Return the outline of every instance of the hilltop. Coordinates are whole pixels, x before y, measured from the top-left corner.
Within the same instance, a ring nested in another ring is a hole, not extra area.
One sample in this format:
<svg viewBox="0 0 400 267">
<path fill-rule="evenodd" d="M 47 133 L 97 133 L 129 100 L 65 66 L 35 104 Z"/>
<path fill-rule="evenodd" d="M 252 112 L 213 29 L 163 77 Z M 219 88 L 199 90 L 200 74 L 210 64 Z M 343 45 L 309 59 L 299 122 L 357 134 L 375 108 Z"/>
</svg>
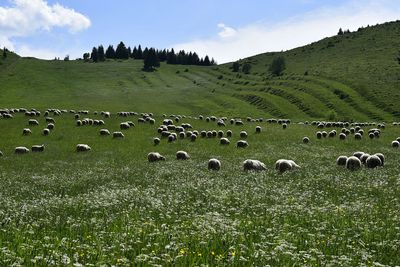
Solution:
<svg viewBox="0 0 400 267">
<path fill-rule="evenodd" d="M 0 80 L 2 87 L 0 98 L 3 107 L 33 107 L 41 109 L 52 107 L 67 108 L 107 109 L 112 111 L 129 110 L 165 113 L 206 114 L 291 118 L 297 120 L 310 119 L 353 120 L 392 120 L 400 115 L 400 106 L 397 105 L 400 94 L 398 88 L 400 77 L 400 65 L 397 58 L 400 48 L 400 22 L 391 22 L 324 39 L 306 46 L 280 53 L 266 53 L 240 60 L 241 65 L 246 62 L 251 64 L 252 68 L 249 74 L 231 72 L 231 64 L 207 67 L 201 66 L 168 65 L 162 62 L 160 69 L 150 73 L 141 71 L 144 63 L 140 60 L 108 61 L 100 63 L 87 63 L 83 61 L 51 61 L 19 57 L 15 55 L 0 60 Z M 278 54 L 285 56 L 287 69 L 281 77 L 273 77 L 268 72 L 268 66 Z"/>
</svg>

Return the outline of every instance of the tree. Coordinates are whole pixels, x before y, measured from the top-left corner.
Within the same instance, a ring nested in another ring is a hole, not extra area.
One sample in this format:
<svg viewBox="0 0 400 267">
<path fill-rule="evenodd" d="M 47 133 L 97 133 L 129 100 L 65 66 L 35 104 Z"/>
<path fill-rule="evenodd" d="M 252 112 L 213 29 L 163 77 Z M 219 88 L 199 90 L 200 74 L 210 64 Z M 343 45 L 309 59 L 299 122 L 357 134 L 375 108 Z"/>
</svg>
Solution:
<svg viewBox="0 0 400 267">
<path fill-rule="evenodd" d="M 97 50 L 98 56 L 98 61 L 100 62 L 105 61 L 105 57 L 104 48 L 102 45 L 100 45 Z"/>
<path fill-rule="evenodd" d="M 143 70 L 146 71 L 154 71 L 156 67 L 159 67 L 160 65 L 159 59 L 157 55 L 156 51 L 154 48 L 150 48 L 146 54 L 146 56 L 144 59 L 144 63 Z"/>
<path fill-rule="evenodd" d="M 83 56 L 84 61 L 88 61 L 90 57 L 90 53 L 84 53 Z"/>
<path fill-rule="evenodd" d="M 206 66 L 210 66 L 211 64 L 210 60 L 209 59 L 208 55 L 206 55 L 204 59 L 203 65 Z"/>
<path fill-rule="evenodd" d="M 242 72 L 246 74 L 249 74 L 252 67 L 253 66 L 249 63 L 244 63 L 242 67 Z"/>
<path fill-rule="evenodd" d="M 341 27 L 338 32 L 338 35 L 343 35 L 344 33 Z"/>
<path fill-rule="evenodd" d="M 3 49 L 3 57 L 4 59 L 7 58 L 7 50 L 5 46 Z"/>
<path fill-rule="evenodd" d="M 98 62 L 98 51 L 96 47 L 93 47 L 91 55 L 91 57 L 90 57 L 93 62 Z"/>
<path fill-rule="evenodd" d="M 129 57 L 128 49 L 126 48 L 125 44 L 121 41 L 118 45 L 116 49 L 116 59 L 128 59 Z"/>
<path fill-rule="evenodd" d="M 69 61 L 70 60 L 69 55 L 67 55 L 64 57 L 64 61 Z"/>
<path fill-rule="evenodd" d="M 142 45 L 139 45 L 137 51 L 137 55 L 136 59 L 143 59 L 143 52 L 141 46 Z"/>
<path fill-rule="evenodd" d="M 281 75 L 286 67 L 285 59 L 283 56 L 279 56 L 275 58 L 274 58 L 269 68 L 269 71 L 273 74 L 279 76 Z"/>
<path fill-rule="evenodd" d="M 167 64 L 177 64 L 177 60 L 176 55 L 173 48 L 172 47 L 171 52 L 170 50 L 167 54 Z"/>
<path fill-rule="evenodd" d="M 240 68 L 240 66 L 239 62 L 235 61 L 237 62 L 233 62 L 232 67 L 232 71 L 234 72 L 238 72 Z"/>
<path fill-rule="evenodd" d="M 109 45 L 107 49 L 105 54 L 106 58 L 113 59 L 115 59 L 115 51 L 112 45 Z"/>
</svg>

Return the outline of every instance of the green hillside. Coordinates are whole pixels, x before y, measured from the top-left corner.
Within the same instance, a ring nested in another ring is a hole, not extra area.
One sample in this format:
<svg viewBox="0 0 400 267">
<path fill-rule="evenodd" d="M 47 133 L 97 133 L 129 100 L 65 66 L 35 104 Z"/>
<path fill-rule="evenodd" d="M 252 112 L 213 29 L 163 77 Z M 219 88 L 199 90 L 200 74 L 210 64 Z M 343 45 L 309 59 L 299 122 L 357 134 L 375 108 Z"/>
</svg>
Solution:
<svg viewBox="0 0 400 267">
<path fill-rule="evenodd" d="M 51 107 L 64 108 L 83 108 L 116 111 L 129 109 L 141 112 L 178 113 L 191 115 L 206 114 L 289 118 L 297 120 L 310 119 L 361 120 L 392 120 L 400 115 L 400 106 L 396 104 L 400 94 L 399 90 L 400 66 L 396 58 L 400 49 L 400 21 L 366 28 L 356 32 L 324 39 L 318 42 L 283 53 L 287 67 L 283 76 L 271 77 L 268 73 L 268 66 L 277 53 L 268 53 L 241 60 L 252 64 L 251 74 L 235 73 L 230 69 L 231 64 L 209 67 L 173 65 L 163 64 L 156 72 L 148 73 L 141 71 L 142 61 L 135 60 L 123 61 L 109 61 L 102 63 L 86 63 L 82 61 L 48 61 L 29 58 L 21 58 L 11 54 L 5 59 L 0 59 L 0 77 L 1 87 L 0 102 L 2 107 L 31 107 L 42 109 Z"/>
</svg>

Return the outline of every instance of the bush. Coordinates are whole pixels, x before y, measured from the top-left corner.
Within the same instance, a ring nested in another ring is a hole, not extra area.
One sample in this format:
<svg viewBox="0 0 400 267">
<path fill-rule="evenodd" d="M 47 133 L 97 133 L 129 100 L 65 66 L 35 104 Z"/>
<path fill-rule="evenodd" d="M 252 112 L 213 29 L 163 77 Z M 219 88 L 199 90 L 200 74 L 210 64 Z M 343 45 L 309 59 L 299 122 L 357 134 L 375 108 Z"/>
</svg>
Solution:
<svg viewBox="0 0 400 267">
<path fill-rule="evenodd" d="M 285 58 L 282 56 L 278 56 L 277 58 L 273 59 L 273 60 L 269 68 L 269 71 L 273 74 L 278 76 L 282 75 L 283 72 L 286 67 Z"/>
<path fill-rule="evenodd" d="M 251 64 L 247 63 L 245 63 L 242 68 L 242 72 L 246 74 L 249 74 L 252 67 Z"/>
</svg>

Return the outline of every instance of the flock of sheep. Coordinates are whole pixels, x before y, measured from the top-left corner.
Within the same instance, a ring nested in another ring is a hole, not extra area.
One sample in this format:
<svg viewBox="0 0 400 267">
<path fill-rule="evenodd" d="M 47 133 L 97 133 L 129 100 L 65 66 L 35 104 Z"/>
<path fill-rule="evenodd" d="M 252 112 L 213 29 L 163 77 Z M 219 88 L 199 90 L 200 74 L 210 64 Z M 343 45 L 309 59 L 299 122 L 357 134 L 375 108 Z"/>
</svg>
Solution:
<svg viewBox="0 0 400 267">
<path fill-rule="evenodd" d="M 220 145 L 230 145 L 229 139 L 233 134 L 232 129 L 225 132 L 221 130 L 198 131 L 193 129 L 192 125 L 188 123 L 178 123 L 187 116 L 175 115 L 168 116 L 164 114 L 162 124 L 156 129 L 160 137 L 153 137 L 153 144 L 156 146 L 160 144 L 162 138 L 166 138 L 170 142 L 175 142 L 178 138 L 182 139 L 187 138 L 193 143 L 199 138 L 213 138 L 218 137 Z M 375 126 L 367 131 L 369 139 L 379 138 L 381 134 L 381 130 L 385 128 L 385 124 L 365 123 L 333 122 L 328 122 L 314 121 L 310 123 L 308 121 L 299 123 L 314 126 L 319 130 L 315 134 L 317 139 L 339 137 L 339 140 L 344 140 L 353 135 L 356 140 L 362 139 L 365 134 L 363 127 Z M 49 109 L 44 112 L 45 120 L 47 124 L 42 133 L 44 136 L 49 135 L 55 127 L 55 119 L 49 115 L 59 116 L 65 113 L 70 113 L 74 115 L 76 127 L 82 127 L 88 125 L 96 125 L 101 126 L 105 125 L 105 121 L 101 119 L 80 118 L 91 113 L 86 110 L 69 110 Z M 355 170 L 360 168 L 364 165 L 368 168 L 376 168 L 384 165 L 385 156 L 381 153 L 371 155 L 361 152 L 356 152 L 351 156 L 339 156 L 336 161 L 337 165 L 344 166 L 350 170 Z M 228 122 L 232 125 L 245 125 L 241 119 L 229 119 L 226 117 L 218 118 L 214 116 L 206 117 L 201 115 L 196 118 L 189 117 L 187 118 L 202 120 L 209 122 L 215 122 L 215 125 L 221 128 L 226 126 Z M 4 109 L 0 110 L 0 118 L 7 119 L 12 119 L 14 113 L 24 113 L 26 117 L 37 117 L 41 116 L 41 112 L 34 109 L 29 110 L 22 108 L 18 109 Z M 114 138 L 125 138 L 123 131 L 135 126 L 134 121 L 124 121 L 119 124 L 120 131 L 115 131 L 111 133 L 108 129 L 102 127 L 99 131 L 100 136 L 111 136 Z M 154 125 L 156 121 L 152 113 L 119 112 L 114 115 L 121 117 L 139 116 L 137 123 L 148 123 Z M 275 167 L 279 172 L 283 172 L 300 168 L 301 167 L 292 160 L 280 159 L 275 162 Z M 243 170 L 248 171 L 260 171 L 268 169 L 265 164 L 257 160 L 247 159 L 242 164 Z M 247 131 L 240 131 L 239 135 L 241 139 L 236 142 L 236 148 L 245 148 L 249 146 L 248 142 L 245 140 L 248 136 Z M 272 124 L 280 124 L 283 129 L 287 129 L 291 121 L 284 119 L 269 119 L 265 122 Z M 217 171 L 221 169 L 221 162 L 217 159 L 213 158 L 208 161 L 208 169 Z M 149 162 L 162 161 L 167 158 L 156 152 L 150 152 L 147 157 Z M 76 144 L 76 152 L 86 152 L 91 150 L 90 146 L 86 144 Z M 190 158 L 189 154 L 183 150 L 176 153 L 176 158 L 180 160 L 186 160 Z M 19 146 L 15 148 L 15 154 L 25 154 L 31 151 L 27 147 Z M 32 152 L 43 152 L 45 148 L 44 144 L 39 145 L 33 145 L 31 148 Z M 110 118 L 112 114 L 106 111 L 93 112 L 94 115 L 101 115 L 105 118 Z M 39 125 L 38 119 L 28 118 L 28 125 L 33 127 Z M 264 122 L 263 118 L 255 119 L 248 117 L 246 122 Z M 25 128 L 21 131 L 23 135 L 29 135 L 33 133 L 30 128 Z M 392 147 L 400 147 L 400 137 L 392 143 Z M 258 125 L 255 129 L 254 133 L 259 135 L 262 131 L 262 127 Z M 310 138 L 306 136 L 301 140 L 305 144 L 310 143 Z M 333 128 L 341 128 L 339 133 L 334 129 L 327 131 L 324 129 Z M 4 154 L 0 150 L 0 155 Z"/>
</svg>

